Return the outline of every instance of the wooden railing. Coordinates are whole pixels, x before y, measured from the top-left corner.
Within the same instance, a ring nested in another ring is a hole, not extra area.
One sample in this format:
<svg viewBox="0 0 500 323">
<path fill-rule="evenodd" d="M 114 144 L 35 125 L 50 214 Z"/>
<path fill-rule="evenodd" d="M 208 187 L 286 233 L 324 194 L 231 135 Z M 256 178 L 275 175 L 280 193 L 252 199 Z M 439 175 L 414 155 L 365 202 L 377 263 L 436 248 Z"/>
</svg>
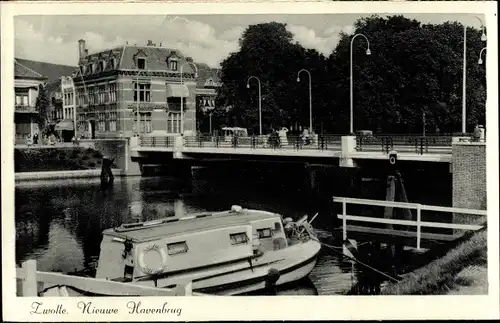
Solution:
<svg viewBox="0 0 500 323">
<path fill-rule="evenodd" d="M 16 278 L 21 284 L 21 292 L 22 296 L 39 296 L 39 283 L 43 283 L 43 288 L 46 290 L 53 287 L 56 288 L 63 286 L 71 287 L 94 294 L 110 296 L 202 296 L 206 294 L 192 292 L 192 282 L 180 285 L 175 289 L 159 288 L 146 286 L 130 283 L 117 282 L 103 279 L 75 276 L 52 272 L 42 272 L 36 270 L 36 260 L 29 260 L 22 263 L 22 268 L 16 268 Z"/>
<path fill-rule="evenodd" d="M 455 213 L 482 216 L 487 216 L 487 210 L 478 210 L 462 208 L 425 205 L 416 203 L 396 202 L 390 201 L 363 199 L 340 197 L 333 197 L 333 202 L 342 203 L 342 214 L 337 215 L 343 222 L 343 241 L 347 241 L 347 220 L 372 223 L 401 225 L 412 226 L 416 226 L 416 245 L 417 249 L 421 249 L 421 243 L 422 227 L 437 228 L 464 230 L 478 230 L 482 228 L 482 225 L 445 223 L 437 222 L 422 221 L 421 217 L 422 211 L 429 211 Z M 416 221 L 412 220 L 393 219 L 369 217 L 352 215 L 347 215 L 347 204 L 354 204 L 368 206 L 374 206 L 398 208 L 416 210 Z"/>
</svg>

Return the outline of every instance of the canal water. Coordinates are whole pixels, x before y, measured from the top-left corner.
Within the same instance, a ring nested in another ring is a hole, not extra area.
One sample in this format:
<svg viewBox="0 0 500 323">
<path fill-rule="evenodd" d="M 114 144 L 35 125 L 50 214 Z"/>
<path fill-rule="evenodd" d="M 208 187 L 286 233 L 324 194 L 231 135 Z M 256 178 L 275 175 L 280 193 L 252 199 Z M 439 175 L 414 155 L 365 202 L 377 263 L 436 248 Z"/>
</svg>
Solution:
<svg viewBox="0 0 500 323">
<path fill-rule="evenodd" d="M 37 259 L 38 270 L 67 272 L 84 270 L 94 267 L 98 259 L 103 230 L 123 223 L 149 220 L 194 212 L 225 210 L 236 204 L 246 208 L 264 209 L 282 214 L 286 217 L 298 218 L 312 211 L 303 190 L 275 190 L 272 185 L 260 185 L 256 182 L 222 181 L 211 180 L 203 182 L 201 190 L 193 190 L 191 181 L 166 177 L 135 177 L 129 178 L 117 179 L 111 187 L 103 189 L 98 179 L 58 180 L 16 183 L 15 195 L 16 261 L 19 263 L 27 259 Z M 310 275 L 309 279 L 281 289 L 278 293 L 293 295 L 308 294 L 330 295 L 347 293 L 351 288 L 359 272 L 339 254 L 324 249 L 320 255 L 317 266 Z M 316 228 L 321 239 L 327 240 L 330 235 L 330 217 L 322 215 L 313 224 Z"/>
</svg>

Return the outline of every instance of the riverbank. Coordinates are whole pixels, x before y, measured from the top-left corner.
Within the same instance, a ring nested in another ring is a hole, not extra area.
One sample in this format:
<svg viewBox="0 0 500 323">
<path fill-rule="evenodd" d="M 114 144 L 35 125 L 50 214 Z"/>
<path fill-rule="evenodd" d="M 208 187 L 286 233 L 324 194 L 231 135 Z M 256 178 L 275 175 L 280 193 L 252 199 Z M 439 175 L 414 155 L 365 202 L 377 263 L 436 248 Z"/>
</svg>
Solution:
<svg viewBox="0 0 500 323">
<path fill-rule="evenodd" d="M 82 170 L 60 171 L 53 171 L 31 172 L 21 172 L 15 173 L 15 181 L 28 181 L 60 179 L 67 179 L 90 178 L 96 178 L 100 177 L 101 171 L 100 169 L 92 169 L 88 170 Z M 119 169 L 112 169 L 113 176 L 123 176 L 122 171 Z"/>
<path fill-rule="evenodd" d="M 454 248 L 450 250 L 443 256 L 412 272 L 405 275 L 402 281 L 392 284 L 387 285 L 381 293 L 383 295 L 480 295 L 487 294 L 488 283 L 487 276 L 487 230 L 483 229 L 477 232 L 468 234 L 466 238 L 462 241 Z"/>
<path fill-rule="evenodd" d="M 100 168 L 103 156 L 101 152 L 88 147 L 66 146 L 68 147 L 42 147 L 18 149 L 14 149 L 15 173 L 42 172 L 74 171 L 85 170 L 95 170 Z"/>
</svg>

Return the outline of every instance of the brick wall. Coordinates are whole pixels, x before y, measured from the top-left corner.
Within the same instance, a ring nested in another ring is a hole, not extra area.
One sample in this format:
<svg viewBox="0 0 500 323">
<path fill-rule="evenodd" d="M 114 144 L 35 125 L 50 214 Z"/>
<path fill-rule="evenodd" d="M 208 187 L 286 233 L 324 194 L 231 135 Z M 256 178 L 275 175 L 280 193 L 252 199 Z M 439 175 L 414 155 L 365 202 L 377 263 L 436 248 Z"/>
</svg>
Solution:
<svg viewBox="0 0 500 323">
<path fill-rule="evenodd" d="M 486 147 L 485 143 L 473 143 L 466 142 L 462 143 L 457 143 L 453 144 L 452 154 L 453 190 L 453 207 L 457 207 L 475 209 L 486 210 Z M 454 223 L 478 223 L 485 219 L 477 216 L 460 214 L 454 214 Z"/>
</svg>

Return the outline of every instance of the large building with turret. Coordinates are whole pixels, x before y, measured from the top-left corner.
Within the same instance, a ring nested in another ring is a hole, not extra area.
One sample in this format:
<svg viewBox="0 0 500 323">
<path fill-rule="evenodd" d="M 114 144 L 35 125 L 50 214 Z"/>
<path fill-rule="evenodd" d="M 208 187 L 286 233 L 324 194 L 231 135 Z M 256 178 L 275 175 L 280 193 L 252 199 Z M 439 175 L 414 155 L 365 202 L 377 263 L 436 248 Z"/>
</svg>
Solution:
<svg viewBox="0 0 500 323">
<path fill-rule="evenodd" d="M 78 68 L 72 76 L 73 83 L 63 87 L 64 107 L 76 111 L 77 133 L 92 138 L 121 137 L 129 137 L 135 134 L 152 134 L 164 135 L 184 133 L 196 133 L 197 129 L 196 114 L 196 105 L 211 106 L 215 104 L 216 89 L 219 85 L 216 70 L 202 64 L 195 64 L 191 58 L 185 56 L 178 50 L 155 45 L 149 40 L 146 46 L 127 45 L 91 54 L 87 51 L 85 39 L 78 42 L 79 55 Z"/>
</svg>

